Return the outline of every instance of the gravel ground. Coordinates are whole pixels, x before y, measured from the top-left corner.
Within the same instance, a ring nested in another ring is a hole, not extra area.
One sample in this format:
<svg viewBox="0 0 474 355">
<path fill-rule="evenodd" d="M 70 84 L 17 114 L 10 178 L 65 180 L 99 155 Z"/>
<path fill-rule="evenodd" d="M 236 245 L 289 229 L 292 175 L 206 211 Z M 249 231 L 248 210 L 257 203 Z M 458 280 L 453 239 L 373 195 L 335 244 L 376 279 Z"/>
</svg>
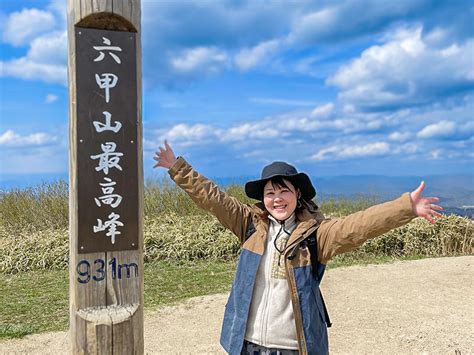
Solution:
<svg viewBox="0 0 474 355">
<path fill-rule="evenodd" d="M 330 354 L 472 354 L 474 350 L 474 303 L 473 272 L 474 256 L 438 258 L 399 262 L 391 264 L 347 267 L 330 270 L 326 273 L 322 289 L 330 314 L 333 325 L 329 330 Z M 224 354 L 219 344 L 219 333 L 227 294 L 218 294 L 191 299 L 181 304 L 145 314 L 145 352 L 149 354 Z M 21 339 L 0 342 L 0 353 L 56 354 L 67 353 L 69 348 L 69 337 L 67 331 L 32 335 Z"/>
</svg>

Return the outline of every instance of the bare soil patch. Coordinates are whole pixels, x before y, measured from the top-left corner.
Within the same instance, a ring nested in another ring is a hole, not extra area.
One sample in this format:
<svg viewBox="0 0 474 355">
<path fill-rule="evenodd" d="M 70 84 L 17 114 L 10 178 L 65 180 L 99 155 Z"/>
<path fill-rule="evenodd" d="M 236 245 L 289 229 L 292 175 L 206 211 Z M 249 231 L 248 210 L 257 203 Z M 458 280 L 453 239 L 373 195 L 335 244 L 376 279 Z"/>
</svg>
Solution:
<svg viewBox="0 0 474 355">
<path fill-rule="evenodd" d="M 347 267 L 330 270 L 326 273 L 322 288 L 333 324 L 329 331 L 331 354 L 472 354 L 474 350 L 474 275 L 473 270 L 474 256 L 463 257 L 437 258 L 398 262 L 391 264 Z M 175 306 L 165 308 L 145 314 L 145 352 L 151 354 L 225 354 L 219 344 L 220 327 L 227 295 L 220 294 L 194 298 Z M 59 354 L 69 352 L 69 337 L 66 331 L 33 335 L 20 339 L 0 342 L 0 353 Z"/>
</svg>

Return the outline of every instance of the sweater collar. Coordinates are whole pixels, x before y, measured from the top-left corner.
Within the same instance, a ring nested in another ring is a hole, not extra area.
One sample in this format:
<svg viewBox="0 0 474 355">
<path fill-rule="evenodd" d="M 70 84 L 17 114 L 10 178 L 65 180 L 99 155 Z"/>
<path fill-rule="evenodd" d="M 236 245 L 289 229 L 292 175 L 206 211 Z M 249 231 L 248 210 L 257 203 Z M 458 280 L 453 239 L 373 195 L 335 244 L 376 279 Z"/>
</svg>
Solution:
<svg viewBox="0 0 474 355">
<path fill-rule="evenodd" d="M 284 225 L 285 229 L 288 229 L 292 227 L 296 224 L 296 216 L 294 212 L 291 216 L 284 221 Z M 282 222 L 277 220 L 271 215 L 269 215 L 268 218 L 272 224 L 282 225 L 283 224 Z"/>
</svg>

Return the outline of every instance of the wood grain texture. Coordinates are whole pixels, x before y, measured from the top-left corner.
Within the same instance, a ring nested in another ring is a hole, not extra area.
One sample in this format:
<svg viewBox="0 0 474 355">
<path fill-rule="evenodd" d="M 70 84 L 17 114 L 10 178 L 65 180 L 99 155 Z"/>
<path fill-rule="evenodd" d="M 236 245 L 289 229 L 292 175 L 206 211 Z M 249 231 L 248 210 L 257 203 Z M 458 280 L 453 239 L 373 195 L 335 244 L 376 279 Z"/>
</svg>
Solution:
<svg viewBox="0 0 474 355">
<path fill-rule="evenodd" d="M 68 0 L 67 7 L 68 32 L 70 28 L 71 25 L 73 29 L 74 25 L 80 21 L 81 17 L 81 10 L 79 1 L 82 1 L 80 0 Z"/>
<path fill-rule="evenodd" d="M 107 278 L 107 303 L 119 305 L 140 305 L 127 323 L 127 327 L 121 323 L 113 324 L 114 343 L 114 352 L 121 353 L 128 353 L 129 347 L 126 343 L 121 342 L 121 339 L 128 339 L 133 342 L 135 347 L 140 348 L 144 348 L 143 337 L 143 275 L 143 238 L 139 238 L 139 250 L 130 251 L 123 251 L 107 252 L 107 258 L 108 262 L 114 259 L 117 261 L 117 271 L 114 279 L 112 273 L 108 273 Z M 138 275 L 135 274 L 134 264 L 138 265 Z"/>
<path fill-rule="evenodd" d="M 103 354 L 114 354 L 113 349 L 113 328 L 107 325 L 96 325 L 95 330 L 97 349 L 96 353 Z"/>
<path fill-rule="evenodd" d="M 93 13 L 106 12 L 113 12 L 113 1 L 111 0 L 104 0 L 100 1 L 93 1 L 92 4 Z"/>
<path fill-rule="evenodd" d="M 132 22 L 132 16 L 131 16 L 133 8 L 133 2 L 128 0 L 120 0 L 122 1 L 117 1 L 117 3 L 121 3 L 119 9 L 120 7 L 121 12 L 120 15 L 125 18 Z M 119 14 L 118 10 L 113 13 Z"/>
<path fill-rule="evenodd" d="M 93 4 L 92 6 L 93 0 L 80 0 L 81 6 L 81 18 L 84 18 L 93 13 Z"/>
<path fill-rule="evenodd" d="M 130 20 L 134 25 L 136 28 L 140 28 L 141 24 L 140 25 L 141 13 L 141 5 L 134 2 L 132 2 L 131 10 L 130 15 Z"/>
<path fill-rule="evenodd" d="M 76 7 L 73 0 L 68 0 L 67 12 L 68 28 L 68 102 L 69 128 L 69 241 L 70 249 L 69 274 L 70 331 L 71 334 L 76 334 L 79 336 L 71 336 L 71 352 L 76 353 L 77 346 L 76 342 L 80 343 L 82 339 L 80 339 L 84 331 L 75 320 L 76 309 L 75 290 L 75 283 L 73 280 L 75 276 L 75 272 L 73 272 L 73 262 L 77 249 L 77 219 L 74 217 L 77 216 L 77 187 L 76 174 L 73 173 L 77 170 L 75 163 L 77 155 L 75 131 L 76 133 L 76 115 L 75 111 L 76 103 L 76 93 L 75 89 L 76 85 L 75 62 L 75 45 L 74 26 L 80 19 L 80 9 Z"/>
<path fill-rule="evenodd" d="M 75 354 L 143 354 L 143 290 L 143 178 L 142 141 L 141 70 L 140 9 L 141 5 L 139 0 L 68 0 L 68 78 L 69 100 L 69 174 L 69 187 L 70 289 L 70 318 L 71 352 Z M 94 16 L 100 13 L 113 13 L 130 22 L 137 31 L 137 98 L 138 148 L 137 157 L 138 165 L 137 178 L 139 182 L 138 190 L 139 222 L 139 249 L 132 251 L 108 252 L 78 254 L 77 195 L 77 120 L 76 105 L 77 101 L 76 84 L 75 41 L 74 29 L 86 16 L 93 19 L 89 22 L 93 28 L 103 28 L 99 26 L 94 26 Z M 94 261 L 99 259 L 104 260 L 107 270 L 105 279 L 98 282 L 78 283 L 77 264 L 84 259 L 91 265 L 91 278 L 94 273 Z M 115 257 L 117 268 L 114 279 L 109 271 L 109 262 Z M 134 268 L 133 264 L 137 265 L 137 275 Z M 119 268 L 122 274 L 118 277 Z"/>
<path fill-rule="evenodd" d="M 124 0 L 113 0 L 113 13 L 121 16 L 128 19 L 128 18 L 124 16 L 124 12 L 123 10 L 124 4 Z"/>
<path fill-rule="evenodd" d="M 133 354 L 137 345 L 135 342 L 139 339 L 134 339 L 134 334 L 133 330 L 136 325 L 137 324 L 133 324 L 133 318 L 118 324 L 114 324 L 113 331 L 114 340 L 113 345 L 113 354 Z"/>
</svg>

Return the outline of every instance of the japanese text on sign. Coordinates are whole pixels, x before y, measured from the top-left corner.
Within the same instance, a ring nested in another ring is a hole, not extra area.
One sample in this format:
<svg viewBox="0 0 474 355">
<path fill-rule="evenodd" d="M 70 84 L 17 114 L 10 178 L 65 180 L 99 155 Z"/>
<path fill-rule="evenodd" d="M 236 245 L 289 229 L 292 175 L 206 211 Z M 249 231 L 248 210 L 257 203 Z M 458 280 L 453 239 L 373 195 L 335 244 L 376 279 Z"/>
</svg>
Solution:
<svg viewBox="0 0 474 355">
<path fill-rule="evenodd" d="M 92 29 L 76 28 L 76 43 L 79 48 L 76 53 L 86 53 L 80 58 L 76 58 L 78 92 L 77 105 L 78 176 L 79 242 L 81 252 L 136 249 L 138 245 L 138 218 L 137 145 L 137 90 L 135 49 L 136 45 L 136 37 L 134 33 Z"/>
</svg>

